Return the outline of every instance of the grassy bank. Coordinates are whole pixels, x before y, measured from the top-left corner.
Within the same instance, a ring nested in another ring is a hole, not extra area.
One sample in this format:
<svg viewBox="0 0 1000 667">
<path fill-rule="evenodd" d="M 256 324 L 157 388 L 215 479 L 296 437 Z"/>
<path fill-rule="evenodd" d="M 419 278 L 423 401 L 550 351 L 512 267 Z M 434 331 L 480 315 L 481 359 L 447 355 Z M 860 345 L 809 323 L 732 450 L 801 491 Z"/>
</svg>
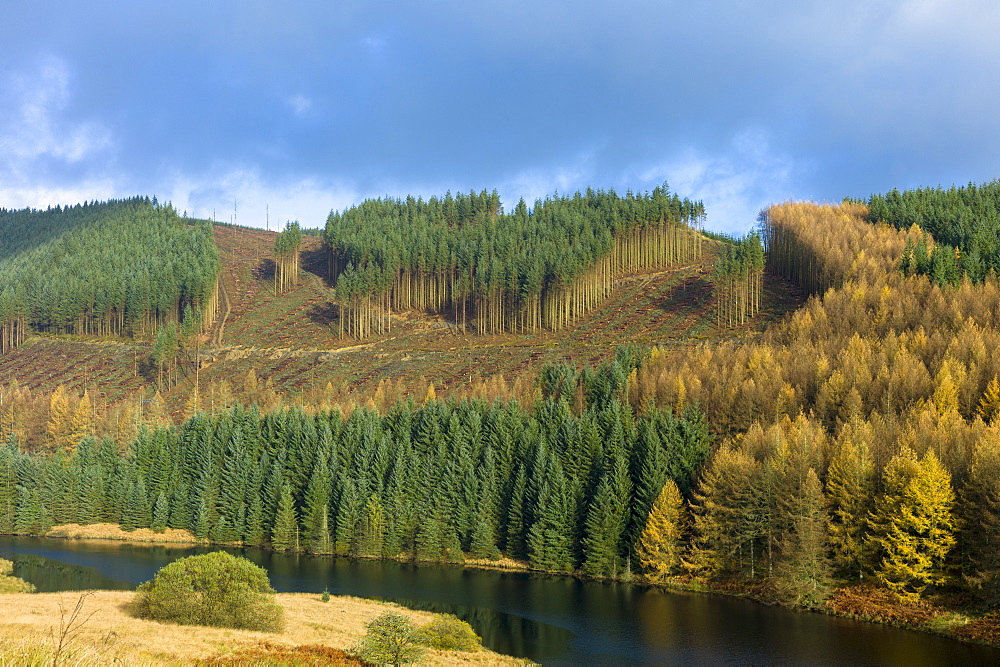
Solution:
<svg viewBox="0 0 1000 667">
<path fill-rule="evenodd" d="M 365 635 L 365 624 L 389 609 L 408 616 L 417 624 L 428 623 L 434 615 L 383 603 L 347 597 L 334 597 L 325 603 L 318 594 L 277 594 L 277 602 L 285 609 L 286 631 L 277 634 L 229 629 L 172 625 L 134 618 L 126 610 L 133 593 L 117 591 L 0 594 L 0 609 L 7 610 L 0 620 L 0 664 L 42 664 L 65 663 L 81 665 L 116 664 L 187 664 L 201 662 L 212 664 L 334 664 Z M 453 652 L 428 649 L 425 664 L 457 665 L 463 664 L 520 665 L 526 662 L 485 650 L 474 652 Z M 69 632 L 63 634 L 79 601 L 82 605 Z"/>
</svg>

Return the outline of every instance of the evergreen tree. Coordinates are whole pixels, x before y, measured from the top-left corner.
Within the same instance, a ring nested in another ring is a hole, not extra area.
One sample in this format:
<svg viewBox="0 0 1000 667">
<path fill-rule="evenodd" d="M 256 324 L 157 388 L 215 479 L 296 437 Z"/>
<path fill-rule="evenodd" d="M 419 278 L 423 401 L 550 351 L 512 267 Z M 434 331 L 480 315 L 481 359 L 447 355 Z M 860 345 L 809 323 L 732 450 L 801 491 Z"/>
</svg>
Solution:
<svg viewBox="0 0 1000 667">
<path fill-rule="evenodd" d="M 791 512 L 792 528 L 781 545 L 781 558 L 775 571 L 775 583 L 780 593 L 788 600 L 801 606 L 814 607 L 821 605 L 829 595 L 831 584 L 831 567 L 828 554 L 827 518 L 821 483 L 811 467 L 801 487 L 789 501 Z"/>
<path fill-rule="evenodd" d="M 868 537 L 868 520 L 873 507 L 875 492 L 875 476 L 874 467 L 866 443 L 856 445 L 846 441 L 830 463 L 827 475 L 826 494 L 830 508 L 829 530 L 830 542 L 836 567 L 852 577 L 862 579 L 866 570 L 871 567 L 872 559 Z"/>
<path fill-rule="evenodd" d="M 1000 444 L 994 436 L 983 440 L 974 452 L 967 480 L 963 487 L 958 507 L 961 523 L 960 543 L 962 555 L 962 575 L 969 588 L 987 604 L 994 608 L 1000 601 Z"/>
<path fill-rule="evenodd" d="M 165 494 L 161 491 L 157 496 L 153 509 L 151 517 L 150 528 L 157 532 L 163 532 L 167 526 L 169 514 L 169 506 Z"/>
<path fill-rule="evenodd" d="M 299 532 L 298 521 L 290 487 L 286 482 L 281 490 L 275 522 L 272 530 L 270 542 L 274 550 L 285 551 L 299 550 Z"/>
<path fill-rule="evenodd" d="M 605 470 L 587 514 L 583 542 L 584 551 L 583 572 L 589 576 L 615 576 L 621 571 L 623 564 L 621 547 L 626 525 L 628 502 L 628 481 L 624 460 L 619 457 L 609 457 L 605 464 Z"/>
<path fill-rule="evenodd" d="M 126 531 L 131 531 L 141 528 L 149 528 L 151 521 L 151 512 L 143 478 L 136 475 L 128 491 L 122 515 L 121 528 Z"/>
</svg>

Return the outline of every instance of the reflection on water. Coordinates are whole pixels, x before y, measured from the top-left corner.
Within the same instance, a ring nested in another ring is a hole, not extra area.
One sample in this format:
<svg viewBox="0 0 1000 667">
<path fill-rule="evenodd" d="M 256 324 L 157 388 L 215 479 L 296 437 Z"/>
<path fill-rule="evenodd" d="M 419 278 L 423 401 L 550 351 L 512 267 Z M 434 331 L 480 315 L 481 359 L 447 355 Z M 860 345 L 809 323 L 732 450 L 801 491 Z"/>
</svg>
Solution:
<svg viewBox="0 0 1000 667">
<path fill-rule="evenodd" d="M 467 570 L 457 567 L 279 554 L 252 549 L 235 550 L 268 570 L 273 586 L 280 591 L 322 592 L 392 601 L 414 608 L 455 614 L 472 625 L 491 649 L 548 664 L 713 664 L 722 663 L 887 664 L 912 665 L 1000 663 L 1000 651 L 925 634 L 706 595 L 669 592 L 644 586 L 593 582 L 509 572 Z M 159 568 L 176 558 L 212 550 L 199 548 L 0 537 L 0 555 L 15 562 L 15 573 L 45 591 L 96 588 L 130 588 L 152 577 Z"/>
<path fill-rule="evenodd" d="M 130 584 L 107 577 L 94 568 L 70 564 L 31 554 L 13 554 L 3 553 L 4 558 L 13 562 L 13 575 L 34 584 L 39 592 L 53 592 L 57 591 L 98 589 L 123 590 L 133 588 Z"/>
</svg>

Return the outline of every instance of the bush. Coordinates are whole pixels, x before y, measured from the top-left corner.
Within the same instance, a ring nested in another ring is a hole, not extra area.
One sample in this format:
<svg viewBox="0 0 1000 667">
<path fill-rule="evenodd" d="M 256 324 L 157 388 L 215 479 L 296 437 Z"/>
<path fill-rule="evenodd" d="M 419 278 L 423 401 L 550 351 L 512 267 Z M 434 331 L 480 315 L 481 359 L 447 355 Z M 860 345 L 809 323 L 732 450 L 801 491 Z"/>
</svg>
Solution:
<svg viewBox="0 0 1000 667">
<path fill-rule="evenodd" d="M 435 649 L 459 651 L 475 651 L 481 648 L 481 639 L 469 624 L 450 614 L 436 614 L 433 620 L 416 630 L 415 639 L 418 643 Z"/>
<path fill-rule="evenodd" d="M 283 628 L 283 610 L 274 600 L 275 591 L 271 588 L 266 571 L 244 558 L 220 551 L 178 559 L 162 568 L 153 579 L 140 585 L 133 601 L 133 610 L 138 617 L 186 625 L 202 625 L 277 632 Z"/>
<path fill-rule="evenodd" d="M 368 632 L 353 652 L 363 660 L 380 665 L 401 665 L 419 661 L 423 655 L 423 649 L 415 643 L 415 628 L 409 618 L 397 613 L 387 612 L 367 623 Z"/>
</svg>

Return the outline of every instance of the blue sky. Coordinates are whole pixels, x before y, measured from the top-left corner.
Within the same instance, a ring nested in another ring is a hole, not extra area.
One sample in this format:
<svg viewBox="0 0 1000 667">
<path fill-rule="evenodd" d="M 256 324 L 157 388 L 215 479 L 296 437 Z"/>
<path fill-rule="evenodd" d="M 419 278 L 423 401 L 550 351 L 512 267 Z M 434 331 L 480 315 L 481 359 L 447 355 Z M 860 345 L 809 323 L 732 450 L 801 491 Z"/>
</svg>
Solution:
<svg viewBox="0 0 1000 667">
<path fill-rule="evenodd" d="M 316 2 L 61 2 L 0 0 L 0 207 L 17 208 L 144 194 L 171 201 L 182 212 L 231 221 L 257 226 L 297 219 L 306 227 L 323 226 L 327 213 L 375 196 L 497 189 L 506 203 L 590 187 L 647 190 L 666 180 L 677 193 L 705 201 L 709 228 L 739 234 L 750 228 L 760 207 L 790 199 L 828 201 L 898 188 L 1000 179 L 1000 3 L 969 1 L 810 0 L 550 2 L 545 0 L 380 2 L 326 1 Z"/>
</svg>

